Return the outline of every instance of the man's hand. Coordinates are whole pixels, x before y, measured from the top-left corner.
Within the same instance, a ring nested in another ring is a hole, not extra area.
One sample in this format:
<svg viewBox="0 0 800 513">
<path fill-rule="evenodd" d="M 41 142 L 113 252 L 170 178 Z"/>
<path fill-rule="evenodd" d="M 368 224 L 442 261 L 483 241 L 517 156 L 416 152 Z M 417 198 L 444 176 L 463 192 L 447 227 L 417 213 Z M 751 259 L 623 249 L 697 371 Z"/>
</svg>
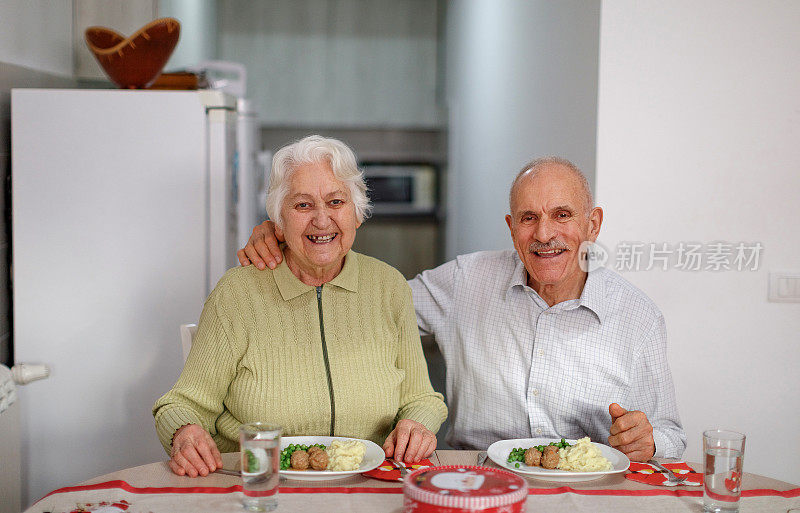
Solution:
<svg viewBox="0 0 800 513">
<path fill-rule="evenodd" d="M 432 454 L 436 447 L 437 441 L 436 436 L 421 423 L 408 419 L 402 419 L 397 424 L 395 428 L 389 435 L 383 445 L 383 448 L 387 457 L 394 457 L 394 459 L 408 463 L 415 463 Z"/>
<path fill-rule="evenodd" d="M 273 221 L 268 220 L 255 227 L 245 247 L 237 251 L 237 256 L 241 265 L 246 266 L 252 263 L 259 269 L 263 270 L 267 266 L 271 269 L 275 269 L 282 259 L 282 253 L 279 247 L 279 241 L 276 235 Z"/>
<path fill-rule="evenodd" d="M 644 413 L 640 411 L 628 411 L 615 402 L 609 406 L 609 412 L 612 418 L 612 423 L 608 440 L 609 445 L 624 453 L 632 461 L 645 462 L 652 458 L 655 452 L 655 447 L 652 426 Z"/>
<path fill-rule="evenodd" d="M 186 475 L 190 477 L 205 476 L 223 466 L 220 453 L 209 433 L 197 424 L 188 424 L 177 430 L 173 438 L 171 456 L 169 466 L 174 473 L 181 476 Z"/>
</svg>

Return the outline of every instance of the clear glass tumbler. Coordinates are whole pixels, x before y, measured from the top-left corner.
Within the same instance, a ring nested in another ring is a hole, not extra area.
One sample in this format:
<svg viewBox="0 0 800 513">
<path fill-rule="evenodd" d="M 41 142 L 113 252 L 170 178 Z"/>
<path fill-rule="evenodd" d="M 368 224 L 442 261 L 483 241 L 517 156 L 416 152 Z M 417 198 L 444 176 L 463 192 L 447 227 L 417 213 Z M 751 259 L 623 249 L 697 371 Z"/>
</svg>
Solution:
<svg viewBox="0 0 800 513">
<path fill-rule="evenodd" d="M 258 422 L 240 425 L 241 472 L 243 483 L 243 507 L 250 511 L 273 511 L 277 506 L 277 498 L 279 481 L 280 443 L 282 428 L 279 426 Z"/>
<path fill-rule="evenodd" d="M 741 483 L 745 443 L 746 435 L 733 431 L 717 429 L 703 432 L 704 466 L 704 484 L 703 507 L 705 512 L 721 513 L 726 512 L 738 512 L 741 492 Z"/>
</svg>

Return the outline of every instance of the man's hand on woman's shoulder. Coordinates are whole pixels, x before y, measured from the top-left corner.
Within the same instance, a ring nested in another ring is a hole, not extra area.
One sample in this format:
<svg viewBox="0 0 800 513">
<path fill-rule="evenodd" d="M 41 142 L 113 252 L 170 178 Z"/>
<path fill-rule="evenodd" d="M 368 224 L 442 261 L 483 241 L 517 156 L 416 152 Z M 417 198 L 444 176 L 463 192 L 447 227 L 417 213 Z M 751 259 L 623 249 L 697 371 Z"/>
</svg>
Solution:
<svg viewBox="0 0 800 513">
<path fill-rule="evenodd" d="M 245 247 L 237 251 L 237 256 L 241 265 L 246 266 L 252 263 L 259 269 L 263 270 L 267 267 L 274 270 L 282 260 L 283 256 L 279 245 L 279 241 L 276 235 L 273 221 L 268 220 L 254 227 L 251 235 Z"/>
</svg>

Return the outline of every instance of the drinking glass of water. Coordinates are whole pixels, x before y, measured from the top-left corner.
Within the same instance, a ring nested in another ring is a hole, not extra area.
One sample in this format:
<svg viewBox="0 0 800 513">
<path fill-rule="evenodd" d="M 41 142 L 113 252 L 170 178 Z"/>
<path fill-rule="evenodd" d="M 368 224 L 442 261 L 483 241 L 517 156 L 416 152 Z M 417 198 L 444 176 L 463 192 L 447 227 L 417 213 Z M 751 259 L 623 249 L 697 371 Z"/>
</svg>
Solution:
<svg viewBox="0 0 800 513">
<path fill-rule="evenodd" d="M 277 506 L 277 498 L 279 479 L 280 451 L 280 440 L 282 428 L 278 426 L 259 422 L 240 425 L 241 472 L 243 483 L 243 507 L 250 511 L 273 511 Z"/>
<path fill-rule="evenodd" d="M 744 448 L 746 435 L 733 431 L 717 429 L 703 432 L 704 464 L 704 488 L 703 503 L 704 511 L 716 513 L 729 512 L 738 512 L 740 498 Z"/>
</svg>

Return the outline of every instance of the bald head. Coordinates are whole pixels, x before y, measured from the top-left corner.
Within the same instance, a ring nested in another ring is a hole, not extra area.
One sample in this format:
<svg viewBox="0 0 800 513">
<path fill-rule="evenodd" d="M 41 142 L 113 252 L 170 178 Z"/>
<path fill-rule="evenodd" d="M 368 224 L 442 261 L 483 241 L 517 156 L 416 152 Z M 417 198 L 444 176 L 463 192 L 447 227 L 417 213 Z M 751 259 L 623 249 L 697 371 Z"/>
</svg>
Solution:
<svg viewBox="0 0 800 513">
<path fill-rule="evenodd" d="M 527 180 L 532 179 L 542 171 L 546 170 L 555 174 L 560 174 L 564 173 L 575 180 L 582 193 L 586 215 L 588 216 L 594 207 L 592 193 L 587 179 L 580 169 L 567 159 L 553 156 L 550 157 L 538 158 L 526 164 L 520 171 L 515 178 L 511 186 L 509 197 L 510 212 L 514 212 L 514 206 L 516 199 L 516 194 L 519 184 Z"/>
</svg>

